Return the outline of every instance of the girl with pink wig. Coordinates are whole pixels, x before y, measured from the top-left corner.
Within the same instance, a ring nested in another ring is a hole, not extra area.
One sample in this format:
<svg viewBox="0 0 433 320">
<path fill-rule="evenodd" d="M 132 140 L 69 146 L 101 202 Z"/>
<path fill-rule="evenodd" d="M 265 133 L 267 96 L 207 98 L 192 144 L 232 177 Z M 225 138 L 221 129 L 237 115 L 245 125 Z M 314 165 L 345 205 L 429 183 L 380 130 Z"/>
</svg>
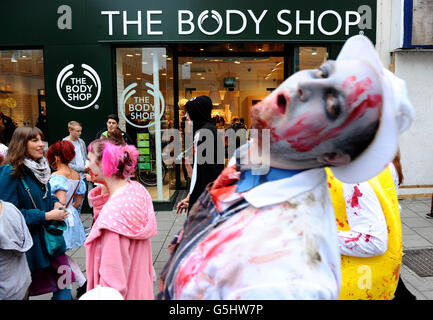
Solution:
<svg viewBox="0 0 433 320">
<path fill-rule="evenodd" d="M 151 239 L 157 232 L 156 221 L 151 197 L 146 189 L 139 183 L 129 179 L 134 173 L 138 155 L 137 149 L 131 145 L 116 145 L 108 140 L 99 139 L 92 142 L 88 148 L 89 170 L 92 181 L 101 184 L 89 193 L 89 198 L 93 204 L 95 222 L 85 243 L 86 251 L 87 291 L 97 287 L 97 286 L 114 288 L 121 293 L 125 300 L 153 299 L 153 275 Z"/>
</svg>

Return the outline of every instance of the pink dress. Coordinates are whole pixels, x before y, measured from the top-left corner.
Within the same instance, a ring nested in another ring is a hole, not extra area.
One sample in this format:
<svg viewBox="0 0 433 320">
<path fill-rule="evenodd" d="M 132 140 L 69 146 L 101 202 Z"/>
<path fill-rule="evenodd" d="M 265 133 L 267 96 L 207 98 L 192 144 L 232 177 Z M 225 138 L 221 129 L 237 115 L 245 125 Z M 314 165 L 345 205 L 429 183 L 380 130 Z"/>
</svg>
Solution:
<svg viewBox="0 0 433 320">
<path fill-rule="evenodd" d="M 92 202 L 94 207 L 95 222 L 85 243 L 86 253 L 87 290 L 91 290 L 98 285 L 110 287 L 119 291 L 126 300 L 132 300 L 153 299 L 153 277 L 151 239 L 157 233 L 157 229 L 152 200 L 146 189 L 136 181 L 128 181 L 127 185 L 116 191 L 109 200 L 109 194 L 101 195 L 101 186 L 94 188 L 89 194 L 89 198 Z"/>
</svg>

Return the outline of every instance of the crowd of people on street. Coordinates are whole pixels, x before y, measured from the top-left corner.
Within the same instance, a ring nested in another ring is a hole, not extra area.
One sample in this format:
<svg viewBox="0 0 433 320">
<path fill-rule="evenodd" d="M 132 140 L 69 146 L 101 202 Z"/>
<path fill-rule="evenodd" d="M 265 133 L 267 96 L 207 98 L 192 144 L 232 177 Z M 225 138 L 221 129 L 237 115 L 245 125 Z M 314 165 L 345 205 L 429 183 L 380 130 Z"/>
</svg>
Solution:
<svg viewBox="0 0 433 320">
<path fill-rule="evenodd" d="M 397 136 L 409 128 L 414 112 L 404 82 L 383 67 L 371 42 L 365 36 L 354 36 L 346 42 L 336 60 L 325 62 L 319 69 L 301 71 L 294 74 L 251 110 L 252 128 L 259 131 L 257 137 L 245 136 L 226 166 L 218 160 L 219 127 L 224 126 L 220 119 L 212 119 L 212 100 L 207 96 L 194 97 L 179 104 L 185 111 L 185 123 L 191 124 L 193 157 L 188 196 L 177 204 L 176 213 L 187 212 L 185 223 L 169 245 L 170 258 L 159 275 L 154 274 L 151 240 L 157 233 L 157 225 L 151 196 L 144 186 L 134 179 L 139 153 L 129 135 L 118 128 L 119 117 L 109 114 L 106 124 L 87 147 L 81 137 L 82 125 L 74 120 L 68 123 L 69 136 L 52 144 L 45 153 L 44 134 L 39 128 L 25 126 L 16 128 L 7 149 L 0 148 L 0 274 L 0 299 L 26 299 L 30 296 L 53 293 L 53 300 L 72 300 L 71 283 L 77 282 L 83 299 L 113 296 L 127 300 L 154 299 L 154 281 L 159 280 L 158 299 L 357 299 L 367 300 L 414 299 L 400 279 L 402 252 L 401 223 L 397 195 L 403 177 Z M 82 246 L 86 249 L 86 276 L 67 252 Z M 84 200 L 88 201 L 93 211 L 93 224 L 89 231 L 84 228 L 80 217 Z M 209 142 L 209 132 L 215 151 L 210 162 L 200 161 L 202 146 Z M 229 129 L 247 131 L 243 119 L 235 116 Z M 367 267 L 372 277 L 364 278 L 359 270 Z"/>
</svg>

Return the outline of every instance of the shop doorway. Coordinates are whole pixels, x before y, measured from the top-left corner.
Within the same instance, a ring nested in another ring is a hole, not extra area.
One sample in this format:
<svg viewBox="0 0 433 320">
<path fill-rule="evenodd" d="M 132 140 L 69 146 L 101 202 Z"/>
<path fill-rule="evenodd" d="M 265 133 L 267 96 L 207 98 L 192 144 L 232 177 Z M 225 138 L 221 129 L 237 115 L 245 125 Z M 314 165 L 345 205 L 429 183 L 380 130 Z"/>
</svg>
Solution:
<svg viewBox="0 0 433 320">
<path fill-rule="evenodd" d="M 206 95 L 210 97 L 214 106 L 212 113 L 212 118 L 217 116 L 222 120 L 217 125 L 218 128 L 229 128 L 234 119 L 243 119 L 247 129 L 251 127 L 250 111 L 253 104 L 257 103 L 265 97 L 274 89 L 280 85 L 284 79 L 284 61 L 283 57 L 223 57 L 179 57 L 179 99 L 185 98 L 188 99 L 202 95 Z M 184 114 L 180 109 L 181 118 Z"/>
</svg>

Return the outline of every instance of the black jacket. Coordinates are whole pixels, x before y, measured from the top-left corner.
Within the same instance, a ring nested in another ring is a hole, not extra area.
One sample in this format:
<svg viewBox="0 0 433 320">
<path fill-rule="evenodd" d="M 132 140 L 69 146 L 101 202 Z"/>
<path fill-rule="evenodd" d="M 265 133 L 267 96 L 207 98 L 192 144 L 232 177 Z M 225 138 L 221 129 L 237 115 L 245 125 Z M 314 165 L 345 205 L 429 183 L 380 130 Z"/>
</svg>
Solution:
<svg viewBox="0 0 433 320">
<path fill-rule="evenodd" d="M 218 164 L 218 156 L 217 152 L 218 150 L 223 153 L 223 155 L 219 157 L 224 161 L 224 152 L 225 152 L 223 139 L 219 135 L 215 126 L 213 123 L 207 123 L 199 130 L 206 129 L 211 131 L 213 135 L 214 144 L 214 159 L 213 163 L 209 163 L 197 164 L 196 180 L 193 191 L 190 195 L 188 211 L 196 201 L 205 190 L 206 186 L 210 183 L 214 181 L 219 175 L 224 168 L 224 162 L 222 163 Z M 198 144 L 198 146 L 205 142 L 206 138 L 204 135 L 200 134 Z M 206 157 L 206 151 L 203 152 L 203 157 Z"/>
</svg>

